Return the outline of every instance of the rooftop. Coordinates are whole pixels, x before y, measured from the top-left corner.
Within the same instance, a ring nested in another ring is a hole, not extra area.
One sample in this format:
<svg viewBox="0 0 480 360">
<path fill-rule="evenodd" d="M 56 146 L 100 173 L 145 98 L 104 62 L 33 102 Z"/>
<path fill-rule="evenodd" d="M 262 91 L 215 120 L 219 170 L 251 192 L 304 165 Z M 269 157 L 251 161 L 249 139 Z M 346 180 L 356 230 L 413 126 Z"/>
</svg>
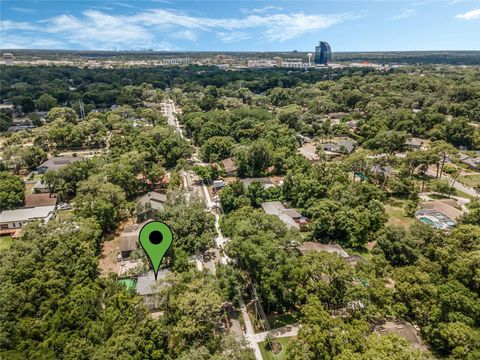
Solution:
<svg viewBox="0 0 480 360">
<path fill-rule="evenodd" d="M 53 206 L 57 204 L 57 198 L 56 196 L 49 193 L 44 193 L 40 194 L 27 194 L 25 197 L 25 203 L 24 207 L 27 208 L 32 207 Z"/>
<path fill-rule="evenodd" d="M 408 139 L 407 138 L 406 143 L 407 145 L 412 146 L 420 147 L 424 142 L 425 140 L 420 138 L 414 137 L 412 137 Z"/>
<path fill-rule="evenodd" d="M 223 160 L 222 159 L 222 163 L 224 168 L 226 172 L 233 172 L 237 170 L 237 168 L 232 158 L 227 158 Z"/>
<path fill-rule="evenodd" d="M 376 328 L 376 331 L 381 334 L 395 334 L 405 339 L 409 342 L 415 347 L 421 349 L 425 348 L 421 339 L 418 334 L 419 332 L 415 326 L 410 323 L 404 321 L 398 320 L 394 320 L 392 321 L 387 321 L 382 325 Z"/>
<path fill-rule="evenodd" d="M 47 168 L 50 170 L 55 170 L 57 169 L 65 166 L 72 162 L 84 160 L 83 159 L 82 157 L 52 157 L 41 164 L 38 168 Z"/>
<path fill-rule="evenodd" d="M 146 205 L 150 205 L 151 208 L 155 210 L 164 210 L 164 205 L 167 201 L 167 195 L 159 192 L 152 191 L 142 196 L 137 199 L 137 203 L 145 206 Z"/>
<path fill-rule="evenodd" d="M 266 214 L 275 215 L 290 228 L 300 228 L 299 224 L 294 220 L 301 218 L 303 216 L 294 209 L 286 209 L 281 201 L 270 201 L 261 203 L 262 208 Z"/>
<path fill-rule="evenodd" d="M 268 187 L 273 186 L 273 184 L 271 180 L 267 177 L 262 177 L 264 178 L 249 178 L 239 179 L 240 182 L 244 185 L 248 187 L 249 186 L 254 182 L 258 182 L 264 185 L 264 187 Z"/>
<path fill-rule="evenodd" d="M 122 251 L 133 251 L 137 249 L 138 247 L 138 233 L 130 232 L 132 233 L 125 233 L 121 235 L 120 239 L 119 250 Z"/>
<path fill-rule="evenodd" d="M 0 223 L 20 222 L 24 222 L 29 220 L 38 219 L 46 219 L 53 214 L 56 206 L 38 206 L 40 207 L 27 208 L 23 208 L 12 210 L 5 210 L 0 213 Z"/>
<path fill-rule="evenodd" d="M 320 243 L 308 241 L 297 247 L 298 251 L 303 255 L 307 254 L 314 251 L 319 252 L 327 252 L 332 254 L 336 254 L 343 258 L 348 258 L 349 256 L 347 252 L 338 244 L 322 244 Z"/>
<path fill-rule="evenodd" d="M 159 292 L 159 287 L 167 285 L 163 282 L 171 272 L 170 270 L 166 269 L 160 269 L 158 273 L 157 280 L 155 280 L 154 271 L 149 271 L 148 273 L 138 276 L 137 281 L 137 287 L 136 287 L 138 295 L 144 296 L 151 295 Z"/>
</svg>

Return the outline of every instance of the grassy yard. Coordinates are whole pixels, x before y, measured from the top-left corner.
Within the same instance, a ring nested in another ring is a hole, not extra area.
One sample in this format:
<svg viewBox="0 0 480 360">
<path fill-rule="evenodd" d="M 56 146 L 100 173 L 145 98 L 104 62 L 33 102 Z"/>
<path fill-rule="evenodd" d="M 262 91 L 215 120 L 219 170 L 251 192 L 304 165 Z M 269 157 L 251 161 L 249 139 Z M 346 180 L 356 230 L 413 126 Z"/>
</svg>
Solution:
<svg viewBox="0 0 480 360">
<path fill-rule="evenodd" d="M 268 346 L 266 341 L 260 342 L 259 345 L 262 356 L 264 360 L 286 360 L 287 358 L 286 350 L 288 344 L 292 338 L 293 337 L 285 337 L 281 338 L 277 338 L 272 341 L 274 341 L 279 343 L 283 346 L 280 352 L 276 354 L 274 354 L 271 350 L 267 349 Z"/>
<path fill-rule="evenodd" d="M 385 205 L 385 210 L 388 216 L 389 216 L 388 223 L 389 224 L 403 227 L 408 228 L 413 224 L 414 220 L 413 218 L 405 217 L 404 215 L 404 211 L 402 208 L 393 206 L 388 204 Z"/>
<path fill-rule="evenodd" d="M 12 237 L 10 236 L 4 236 L 0 237 L 0 251 L 10 248 L 10 247 L 12 243 Z"/>
<path fill-rule="evenodd" d="M 363 258 L 364 260 L 369 261 L 371 260 L 373 256 L 367 248 L 358 248 L 354 249 L 348 248 L 347 251 L 349 255 L 357 255 Z"/>
<path fill-rule="evenodd" d="M 74 210 L 72 209 L 68 209 L 70 210 L 62 210 L 57 212 L 57 215 L 58 219 L 62 220 L 66 220 L 70 218 L 74 214 Z"/>
<path fill-rule="evenodd" d="M 474 175 L 460 176 L 458 180 L 458 181 L 467 186 L 474 187 L 479 186 L 480 184 L 480 174 L 476 174 Z"/>
<path fill-rule="evenodd" d="M 273 314 L 267 315 L 267 319 L 272 329 L 280 328 L 298 322 L 298 313 L 289 313 L 285 314 L 277 314 L 279 315 Z"/>
</svg>

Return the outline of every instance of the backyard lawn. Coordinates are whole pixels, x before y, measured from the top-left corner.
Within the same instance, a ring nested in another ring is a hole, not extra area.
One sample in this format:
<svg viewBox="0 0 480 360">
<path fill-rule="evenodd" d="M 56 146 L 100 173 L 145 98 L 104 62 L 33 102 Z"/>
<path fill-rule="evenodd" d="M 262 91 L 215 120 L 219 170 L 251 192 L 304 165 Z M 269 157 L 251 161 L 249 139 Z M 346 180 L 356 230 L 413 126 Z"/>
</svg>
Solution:
<svg viewBox="0 0 480 360">
<path fill-rule="evenodd" d="M 0 237 L 0 251 L 7 249 L 11 246 L 12 242 L 12 237 L 8 236 L 4 236 Z"/>
<path fill-rule="evenodd" d="M 267 349 L 268 346 L 266 341 L 261 342 L 257 345 L 259 345 L 263 360 L 286 360 L 287 358 L 286 349 L 289 342 L 292 338 L 293 337 L 282 337 L 284 338 L 280 338 L 272 339 L 272 341 L 281 344 L 282 347 L 280 351 L 276 354 L 275 354 L 269 349 Z"/>
<path fill-rule="evenodd" d="M 289 325 L 294 324 L 299 321 L 298 320 L 298 314 L 296 313 L 289 313 L 285 314 L 281 314 L 277 315 L 273 314 L 267 315 L 267 319 L 272 329 L 280 328 Z"/>
<path fill-rule="evenodd" d="M 393 225 L 409 228 L 415 220 L 413 218 L 405 217 L 404 215 L 404 211 L 402 208 L 393 206 L 388 204 L 387 204 L 383 207 L 385 207 L 385 211 L 389 217 L 388 222 L 388 224 Z"/>
<path fill-rule="evenodd" d="M 460 176 L 458 180 L 458 181 L 467 186 L 473 187 L 480 186 L 480 174 L 476 174 L 474 175 Z"/>
</svg>

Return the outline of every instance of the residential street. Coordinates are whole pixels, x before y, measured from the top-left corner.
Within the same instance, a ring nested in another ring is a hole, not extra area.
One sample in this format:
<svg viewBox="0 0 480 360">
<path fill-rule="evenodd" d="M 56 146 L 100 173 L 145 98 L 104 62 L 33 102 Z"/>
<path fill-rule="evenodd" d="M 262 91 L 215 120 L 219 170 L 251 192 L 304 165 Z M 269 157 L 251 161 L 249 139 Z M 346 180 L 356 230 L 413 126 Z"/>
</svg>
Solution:
<svg viewBox="0 0 480 360">
<path fill-rule="evenodd" d="M 206 185 L 195 180 L 200 180 L 195 175 L 185 170 L 182 174 L 187 200 L 194 194 L 197 196 L 204 196 L 207 211 L 211 212 L 215 217 L 215 227 L 217 234 L 215 238 L 216 248 L 208 251 L 208 259 L 205 263 L 205 257 L 198 253 L 195 258 L 196 264 L 199 271 L 207 267 L 214 275 L 216 271 L 215 262 L 219 262 L 226 265 L 230 260 L 221 250 L 229 240 L 223 236 L 219 224 L 220 215 L 214 209 L 214 203 L 211 198 L 210 194 Z M 299 325 L 291 325 L 281 328 L 259 333 L 255 333 L 242 294 L 239 292 L 239 304 L 242 317 L 245 324 L 245 331 L 244 335 L 245 339 L 254 352 L 257 360 L 263 360 L 258 343 L 264 341 L 268 334 L 270 333 L 272 337 L 283 337 L 296 336 L 298 333 Z M 184 136 L 175 115 L 176 111 L 173 101 L 169 100 L 161 104 L 163 109 L 164 107 L 168 123 L 176 129 L 183 138 Z M 197 164 L 202 164 L 197 157 L 198 149 L 191 159 Z"/>
<path fill-rule="evenodd" d="M 454 184 L 454 188 L 467 194 L 475 197 L 479 196 L 479 194 L 474 188 L 468 187 L 457 181 Z M 431 167 L 427 170 L 426 174 L 431 177 L 435 178 L 436 176 L 436 168 L 432 167 Z M 449 183 L 451 185 L 453 181 L 453 180 L 444 174 L 443 173 L 442 178 L 442 179 L 446 179 Z"/>
</svg>

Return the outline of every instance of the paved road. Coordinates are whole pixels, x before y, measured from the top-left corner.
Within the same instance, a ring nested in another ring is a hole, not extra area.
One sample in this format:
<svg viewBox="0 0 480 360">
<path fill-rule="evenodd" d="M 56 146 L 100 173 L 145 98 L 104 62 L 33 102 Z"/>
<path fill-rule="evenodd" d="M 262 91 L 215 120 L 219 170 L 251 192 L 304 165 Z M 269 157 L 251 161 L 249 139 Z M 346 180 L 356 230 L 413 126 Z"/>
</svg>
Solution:
<svg viewBox="0 0 480 360">
<path fill-rule="evenodd" d="M 197 267 L 199 270 L 204 267 L 215 273 L 215 261 L 219 261 L 222 264 L 226 264 L 231 260 L 223 253 L 218 249 L 223 249 L 229 239 L 223 236 L 219 223 L 219 214 L 214 211 L 214 203 L 211 198 L 207 188 L 205 184 L 199 185 L 195 185 L 199 183 L 192 180 L 193 175 L 188 172 L 184 171 L 182 175 L 184 182 L 184 186 L 187 193 L 187 202 L 192 193 L 203 193 L 206 203 L 207 210 L 215 215 L 215 227 L 217 234 L 215 238 L 216 249 L 210 249 L 209 252 L 213 254 L 207 263 L 200 261 L 199 256 L 196 257 Z M 265 340 L 268 332 L 255 334 L 254 329 L 247 311 L 242 294 L 239 291 L 239 304 L 243 320 L 245 324 L 245 340 L 254 352 L 256 360 L 263 360 L 258 343 Z M 161 104 L 169 125 L 174 126 L 179 134 L 184 137 L 180 126 L 175 116 L 176 111 L 174 101 L 168 100 Z M 298 326 L 292 326 L 270 331 L 273 337 L 280 337 L 293 336 L 298 333 Z M 198 157 L 198 148 L 191 158 L 196 163 L 202 165 Z"/>
<path fill-rule="evenodd" d="M 466 186 L 457 181 L 454 184 L 454 188 L 458 190 L 468 194 L 475 197 L 479 196 L 479 194 L 474 188 Z M 436 169 L 432 167 L 431 167 L 427 170 L 426 175 L 432 177 L 436 178 Z M 446 179 L 450 185 L 453 183 L 453 180 L 444 174 L 443 173 L 442 178 L 442 179 Z"/>
</svg>

